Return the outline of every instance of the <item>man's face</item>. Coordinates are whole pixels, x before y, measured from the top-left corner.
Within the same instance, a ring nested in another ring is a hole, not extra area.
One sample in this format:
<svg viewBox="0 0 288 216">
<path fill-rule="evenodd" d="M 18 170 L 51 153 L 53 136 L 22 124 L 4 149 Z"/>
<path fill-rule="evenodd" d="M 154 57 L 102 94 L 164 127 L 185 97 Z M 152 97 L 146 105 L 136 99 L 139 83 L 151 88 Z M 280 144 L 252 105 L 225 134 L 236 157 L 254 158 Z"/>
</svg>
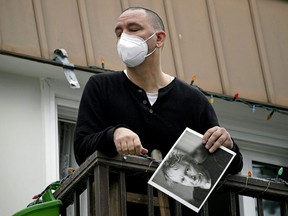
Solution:
<svg viewBox="0 0 288 216">
<path fill-rule="evenodd" d="M 115 28 L 115 33 L 117 38 L 121 38 L 120 37 L 122 33 L 123 32 L 130 35 L 136 35 L 143 38 L 144 39 L 148 38 L 155 31 L 150 24 L 149 24 L 147 15 L 145 11 L 143 10 L 128 10 L 124 12 L 119 16 L 118 21 Z"/>
<path fill-rule="evenodd" d="M 205 189 L 209 189 L 211 186 L 211 180 L 209 175 L 201 166 L 187 162 L 188 161 L 182 161 L 182 163 L 176 164 L 178 165 L 170 169 L 167 173 L 171 180 L 175 182 L 186 186 L 199 187 Z"/>
</svg>

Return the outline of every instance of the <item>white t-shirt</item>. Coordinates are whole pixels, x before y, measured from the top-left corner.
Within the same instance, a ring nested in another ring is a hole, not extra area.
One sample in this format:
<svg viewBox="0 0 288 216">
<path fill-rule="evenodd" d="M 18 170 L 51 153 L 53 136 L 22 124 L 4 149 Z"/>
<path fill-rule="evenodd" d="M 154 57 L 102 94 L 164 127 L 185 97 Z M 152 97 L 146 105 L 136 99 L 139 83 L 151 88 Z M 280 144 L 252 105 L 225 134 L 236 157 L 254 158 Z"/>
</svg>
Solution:
<svg viewBox="0 0 288 216">
<path fill-rule="evenodd" d="M 156 101 L 158 97 L 158 92 L 154 93 L 150 93 L 146 92 L 146 94 L 151 105 L 152 106 Z M 124 72 L 129 79 L 129 77 L 127 71 L 128 70 L 124 70 Z M 171 81 L 176 77 L 171 76 Z"/>
</svg>

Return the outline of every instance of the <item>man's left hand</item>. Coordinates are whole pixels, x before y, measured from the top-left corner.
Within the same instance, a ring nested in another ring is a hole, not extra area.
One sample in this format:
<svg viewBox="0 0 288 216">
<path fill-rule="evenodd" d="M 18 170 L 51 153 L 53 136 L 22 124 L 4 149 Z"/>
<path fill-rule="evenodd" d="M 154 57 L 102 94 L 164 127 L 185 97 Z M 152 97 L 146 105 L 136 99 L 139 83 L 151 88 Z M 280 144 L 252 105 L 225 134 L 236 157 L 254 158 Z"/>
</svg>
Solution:
<svg viewBox="0 0 288 216">
<path fill-rule="evenodd" d="M 225 128 L 217 126 L 214 127 L 209 129 L 208 129 L 203 136 L 202 142 L 205 146 L 205 148 L 209 150 L 210 153 L 212 153 L 216 151 L 220 146 L 224 146 L 230 149 L 234 148 L 233 147 L 233 142 L 230 135 Z"/>
</svg>

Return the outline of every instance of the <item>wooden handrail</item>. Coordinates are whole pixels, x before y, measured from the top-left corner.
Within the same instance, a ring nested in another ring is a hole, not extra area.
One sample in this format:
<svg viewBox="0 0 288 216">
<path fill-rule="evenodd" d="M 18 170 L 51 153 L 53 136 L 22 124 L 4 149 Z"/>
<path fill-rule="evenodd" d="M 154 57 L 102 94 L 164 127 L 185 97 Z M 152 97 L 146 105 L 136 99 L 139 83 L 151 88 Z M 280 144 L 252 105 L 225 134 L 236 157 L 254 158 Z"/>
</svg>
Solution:
<svg viewBox="0 0 288 216">
<path fill-rule="evenodd" d="M 100 152 L 96 151 L 73 173 L 68 177 L 54 193 L 54 196 L 58 199 L 62 200 L 64 209 L 72 203 L 79 203 L 79 197 L 77 198 L 84 190 L 88 190 L 88 197 L 90 204 L 91 215 L 109 215 L 109 205 L 118 205 L 119 212 L 121 208 L 123 213 L 118 215 L 125 215 L 126 209 L 125 210 L 126 201 L 132 200 L 135 194 L 125 191 L 125 176 L 123 173 L 146 173 L 151 176 L 158 166 L 158 163 L 152 160 L 138 156 L 124 156 L 109 157 Z M 261 200 L 265 199 L 278 201 L 283 203 L 283 211 L 284 216 L 287 212 L 288 207 L 288 189 L 287 185 L 274 179 L 264 179 L 244 176 L 242 175 L 230 175 L 219 181 L 218 185 L 216 186 L 215 191 L 230 191 L 228 192 L 234 196 L 231 196 L 231 211 L 235 211 L 232 215 L 237 215 L 235 212 L 237 208 L 235 202 L 237 202 L 236 195 L 241 195 L 256 198 Z M 149 196 L 149 191 L 147 196 L 142 194 L 135 202 L 141 202 L 142 199 L 150 205 L 156 206 L 162 204 L 164 200 L 155 200 L 155 197 L 151 197 L 153 194 Z M 109 193 L 109 173 L 119 171 L 121 178 L 120 182 L 110 188 L 111 191 Z M 110 200 L 109 195 L 113 190 L 117 196 Z M 207 204 L 204 208 L 204 215 L 209 215 Z M 174 215 L 181 215 L 181 210 L 179 213 Z M 96 207 L 93 205 L 99 205 L 100 207 Z M 101 199 L 94 198 L 96 197 L 101 197 Z M 165 209 L 161 212 L 167 212 Z M 90 185 L 94 184 L 94 188 L 95 189 Z M 157 199 L 160 199 L 160 195 Z M 123 200 L 126 200 L 124 204 Z"/>
<path fill-rule="evenodd" d="M 100 164 L 109 166 L 113 169 L 123 169 L 127 171 L 144 172 L 152 173 L 157 169 L 158 164 L 150 160 L 143 157 L 137 156 L 126 156 L 124 157 L 119 155 L 115 157 L 109 157 L 102 153 L 97 151 L 89 157 L 84 163 L 67 178 L 55 192 L 54 195 L 56 198 L 68 201 L 73 199 L 70 198 L 73 197 L 73 192 L 75 187 L 82 192 L 86 189 L 85 181 L 89 176 L 93 175 L 94 168 Z"/>
</svg>

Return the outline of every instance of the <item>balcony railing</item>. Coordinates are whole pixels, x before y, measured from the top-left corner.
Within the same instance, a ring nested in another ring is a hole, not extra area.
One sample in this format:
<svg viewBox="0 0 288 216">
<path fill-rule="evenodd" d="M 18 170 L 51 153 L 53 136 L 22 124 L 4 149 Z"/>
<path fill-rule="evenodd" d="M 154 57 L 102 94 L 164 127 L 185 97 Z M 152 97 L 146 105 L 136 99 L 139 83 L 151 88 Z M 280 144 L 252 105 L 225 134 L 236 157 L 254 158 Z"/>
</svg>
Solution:
<svg viewBox="0 0 288 216">
<path fill-rule="evenodd" d="M 84 207 L 87 211 L 87 215 L 92 216 L 106 216 L 147 215 L 152 216 L 156 215 L 167 216 L 171 215 L 176 216 L 183 214 L 183 206 L 179 203 L 146 183 L 156 169 L 158 164 L 149 159 L 137 156 L 117 156 L 113 158 L 106 156 L 100 152 L 95 152 L 72 174 L 63 183 L 54 193 L 55 197 L 63 201 L 63 206 L 60 212 L 62 216 L 68 215 L 66 208 L 73 206 L 73 215 L 78 216 Z M 234 176 L 228 176 L 224 179 L 220 181 L 206 203 L 203 205 L 201 214 L 205 216 L 214 215 L 239 215 L 239 195 L 251 197 L 257 199 L 257 208 L 258 216 L 263 216 L 263 199 L 272 200 L 281 203 L 281 215 L 288 215 L 288 188 L 286 184 L 275 181 L 244 176 L 236 175 Z M 84 206 L 80 199 L 80 195 L 85 191 L 87 203 Z M 130 191 L 131 184 L 143 190 L 139 192 Z"/>
</svg>

